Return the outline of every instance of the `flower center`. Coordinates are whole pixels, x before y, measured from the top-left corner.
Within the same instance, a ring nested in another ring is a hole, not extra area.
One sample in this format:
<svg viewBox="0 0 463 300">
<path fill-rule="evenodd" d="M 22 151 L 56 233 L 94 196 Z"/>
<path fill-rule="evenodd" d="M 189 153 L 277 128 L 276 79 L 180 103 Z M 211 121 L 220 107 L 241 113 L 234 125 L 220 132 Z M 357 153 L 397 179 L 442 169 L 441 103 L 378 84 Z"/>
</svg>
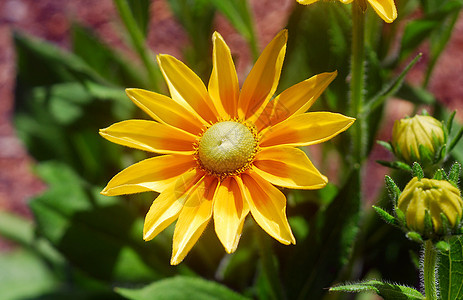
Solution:
<svg viewBox="0 0 463 300">
<path fill-rule="evenodd" d="M 222 177 L 229 175 L 235 175 L 240 173 L 249 168 L 252 161 L 257 151 L 257 136 L 253 129 L 241 123 L 233 121 L 223 121 L 215 124 L 206 130 L 200 139 L 197 149 L 197 156 L 202 167 L 214 175 Z"/>
</svg>

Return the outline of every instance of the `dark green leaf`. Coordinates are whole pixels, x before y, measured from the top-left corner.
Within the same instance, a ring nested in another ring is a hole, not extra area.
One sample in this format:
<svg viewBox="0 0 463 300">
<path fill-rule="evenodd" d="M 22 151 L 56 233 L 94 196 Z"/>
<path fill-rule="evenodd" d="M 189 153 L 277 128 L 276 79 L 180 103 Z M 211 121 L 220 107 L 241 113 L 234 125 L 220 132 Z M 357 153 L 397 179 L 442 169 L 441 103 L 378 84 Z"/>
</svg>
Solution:
<svg viewBox="0 0 463 300">
<path fill-rule="evenodd" d="M 411 69 L 421 58 L 422 54 L 420 53 L 406 66 L 400 74 L 384 86 L 382 90 L 370 100 L 367 103 L 362 113 L 367 115 L 367 116 L 384 103 L 385 100 L 393 95 L 398 91 L 405 79 L 405 77 Z"/>
<path fill-rule="evenodd" d="M 40 85 L 48 85 L 53 83 L 71 81 L 77 80 L 82 81 L 89 80 L 103 82 L 105 81 L 94 71 L 79 57 L 71 53 L 65 51 L 48 42 L 21 33 L 15 32 L 14 39 L 16 47 L 18 71 L 19 79 L 25 82 L 29 85 L 35 86 Z"/>
<path fill-rule="evenodd" d="M 445 44 L 448 39 L 449 30 L 444 28 L 448 27 L 446 24 L 445 19 L 454 15 L 462 7 L 463 3 L 461 0 L 452 0 L 448 1 L 439 1 L 439 6 L 434 9 L 428 11 L 423 18 L 409 22 L 406 27 L 402 40 L 402 49 L 401 54 L 402 58 L 406 57 L 426 39 L 432 36 L 432 33 L 442 30 L 447 33 L 441 33 L 441 35 L 438 39 Z M 438 56 L 439 50 L 435 49 L 433 51 Z M 451 32 L 453 25 L 449 28 Z"/>
<path fill-rule="evenodd" d="M 138 26 L 145 37 L 146 39 L 148 29 L 148 25 L 150 20 L 150 5 L 151 1 L 149 0 L 138 0 L 134 1 L 132 0 L 128 2 L 131 11 Z"/>
<path fill-rule="evenodd" d="M 167 300 L 171 299 L 182 300 L 198 299 L 205 300 L 220 300 L 224 299 L 231 300 L 242 300 L 249 299 L 240 295 L 224 286 L 212 281 L 209 281 L 199 278 L 176 276 L 178 277 L 169 278 L 161 280 L 139 289 L 129 289 L 120 287 L 116 288 L 116 291 L 123 296 L 132 300 Z"/>
<path fill-rule="evenodd" d="M 111 83 L 125 87 L 132 87 L 143 88 L 147 86 L 145 81 L 140 77 L 146 70 L 139 64 L 134 64 L 134 62 L 123 58 L 123 54 L 118 52 L 114 49 L 103 44 L 91 30 L 74 23 L 71 29 L 72 35 L 72 42 L 73 52 L 82 59 L 97 73 Z M 136 1 L 130 1 L 130 3 L 140 3 L 146 1 L 138 0 Z"/>
<path fill-rule="evenodd" d="M 440 252 L 438 255 L 438 276 L 441 299 L 463 299 L 463 236 L 453 236 L 447 241 L 450 247 L 449 252 Z"/>
<path fill-rule="evenodd" d="M 396 94 L 396 96 L 402 99 L 407 100 L 413 103 L 418 104 L 425 104 L 430 105 L 436 103 L 436 99 L 435 99 L 434 95 L 425 89 L 419 86 L 413 86 L 405 82 L 401 87 Z"/>
<path fill-rule="evenodd" d="M 395 284 L 387 283 L 375 280 L 368 281 L 350 284 L 337 286 L 330 288 L 330 291 L 355 292 L 364 292 L 368 291 L 375 292 L 386 300 L 414 300 L 425 299 L 425 297 L 418 291 L 410 287 Z"/>
<path fill-rule="evenodd" d="M 353 171 L 335 199 L 327 206 L 325 210 L 319 212 L 311 225 L 308 237 L 302 241 L 298 241 L 298 248 L 295 249 L 295 253 L 291 255 L 287 272 L 286 290 L 290 299 L 305 299 L 309 297 L 315 299 L 319 299 L 323 294 L 326 287 L 330 285 L 337 276 L 336 271 L 341 270 L 344 265 L 348 263 L 352 248 L 358 229 L 357 221 L 358 222 L 360 206 L 360 184 L 359 171 Z"/>
<path fill-rule="evenodd" d="M 434 30 L 440 25 L 439 21 L 433 20 L 428 20 L 418 20 L 412 21 L 408 23 L 405 29 L 404 35 L 403 35 L 401 44 L 402 46 L 401 53 L 403 57 L 406 57 L 413 51 L 428 37 L 429 37 L 430 33 Z"/>
<path fill-rule="evenodd" d="M 144 243 L 141 238 L 141 220 L 137 219 L 132 208 L 113 197 L 106 197 L 98 195 L 94 189 L 88 189 L 83 180 L 65 165 L 58 163 L 49 162 L 40 164 L 37 169 L 39 176 L 51 187 L 44 194 L 34 199 L 30 204 L 37 222 L 39 233 L 49 240 L 72 264 L 86 273 L 100 279 L 107 280 L 142 281 L 158 279 L 163 275 L 171 274 L 173 270 L 168 268 L 169 254 L 170 245 L 164 246 Z"/>
</svg>

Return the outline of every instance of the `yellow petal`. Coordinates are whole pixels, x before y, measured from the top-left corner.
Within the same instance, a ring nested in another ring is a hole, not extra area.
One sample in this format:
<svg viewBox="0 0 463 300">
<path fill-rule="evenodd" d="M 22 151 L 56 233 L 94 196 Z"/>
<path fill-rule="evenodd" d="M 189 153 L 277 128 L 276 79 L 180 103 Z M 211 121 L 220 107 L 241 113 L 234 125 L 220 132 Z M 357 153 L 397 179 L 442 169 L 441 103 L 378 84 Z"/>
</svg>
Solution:
<svg viewBox="0 0 463 300">
<path fill-rule="evenodd" d="M 142 150 L 147 151 L 165 154 L 171 153 L 184 154 L 190 154 L 194 153 L 193 145 L 196 140 L 195 136 L 171 126 L 151 121 L 139 120 L 128 120 L 113 124 L 107 128 L 99 130 L 100 135 L 110 141 L 122 145 Z"/>
<path fill-rule="evenodd" d="M 282 30 L 267 46 L 262 53 L 247 77 L 243 85 L 239 99 L 238 106 L 238 114 L 240 118 L 248 119 L 254 114 L 260 114 L 263 109 L 274 93 L 277 87 L 286 50 L 287 34 L 287 30 Z"/>
<path fill-rule="evenodd" d="M 180 263 L 185 257 L 199 238 L 206 227 L 212 215 L 214 194 L 215 194 L 218 183 L 217 178 L 210 176 L 205 176 L 191 192 L 179 216 L 175 229 L 173 240 L 173 249 L 171 261 L 172 266 Z"/>
<path fill-rule="evenodd" d="M 168 85 L 173 100 L 174 100 L 188 108 L 202 117 L 206 122 L 213 122 L 217 121 L 217 113 L 202 80 L 190 69 L 183 63 L 170 55 L 158 55 L 157 59 L 162 72 Z"/>
<path fill-rule="evenodd" d="M 143 239 L 149 241 L 171 224 L 179 215 L 190 192 L 192 190 L 198 185 L 198 181 L 204 176 L 204 172 L 193 169 L 180 176 L 176 181 L 171 183 L 168 188 L 163 191 L 153 202 L 146 216 L 143 231 Z"/>
<path fill-rule="evenodd" d="M 302 150 L 293 147 L 283 146 L 278 147 L 264 148 L 256 155 L 253 170 L 266 180 L 273 184 L 284 187 L 298 189 L 319 189 L 324 187 L 329 180 L 317 170 Z"/>
<path fill-rule="evenodd" d="M 161 193 L 174 179 L 198 165 L 192 156 L 182 155 L 163 155 L 144 160 L 140 162 L 130 166 L 114 176 L 101 193 L 107 196 L 111 196 L 137 193 L 147 191 L 155 191 Z"/>
<path fill-rule="evenodd" d="M 237 117 L 236 113 L 237 111 L 237 103 L 239 95 L 239 87 L 238 78 L 232 58 L 230 50 L 220 34 L 214 31 L 213 38 L 213 55 L 212 59 L 213 67 L 211 76 L 208 87 L 208 90 L 217 110 L 222 118 L 232 117 L 233 118 Z"/>
<path fill-rule="evenodd" d="M 247 204 L 244 200 L 240 187 L 238 184 L 237 180 L 242 180 L 238 177 L 227 177 L 221 182 L 216 194 L 214 197 L 214 214 L 213 212 L 215 230 L 218 237 L 228 254 L 236 250 L 240 237 L 245 218 L 249 211 Z"/>
<path fill-rule="evenodd" d="M 372 7 L 373 7 L 376 12 L 385 22 L 390 23 L 394 21 L 397 17 L 397 10 L 393 0 L 368 0 L 368 1 Z"/>
<path fill-rule="evenodd" d="M 148 114 L 154 119 L 162 123 L 176 127 L 195 135 L 201 133 L 203 126 L 208 124 L 196 115 L 192 113 L 183 106 L 174 101 L 170 98 L 160 94 L 140 89 L 125 89 L 128 96 L 134 103 Z"/>
<path fill-rule="evenodd" d="M 254 172 L 250 171 L 249 173 L 242 173 L 241 176 L 245 198 L 249 206 L 252 215 L 255 220 L 267 233 L 280 242 L 284 244 L 295 244 L 295 239 L 291 231 L 286 215 L 286 198 L 282 192 Z"/>
<path fill-rule="evenodd" d="M 285 90 L 273 100 L 269 102 L 260 116 L 253 122 L 257 127 L 260 130 L 266 127 L 272 126 L 288 118 L 294 114 L 298 114 L 303 113 L 308 110 L 321 94 L 335 78 L 337 74 L 337 71 L 330 73 L 324 73 L 316 75 Z"/>
<path fill-rule="evenodd" d="M 270 128 L 262 137 L 260 147 L 268 147 L 280 145 L 305 146 L 320 143 L 330 139 L 349 128 L 356 119 L 348 117 L 340 114 L 325 112 L 311 112 L 294 116 Z"/>
</svg>

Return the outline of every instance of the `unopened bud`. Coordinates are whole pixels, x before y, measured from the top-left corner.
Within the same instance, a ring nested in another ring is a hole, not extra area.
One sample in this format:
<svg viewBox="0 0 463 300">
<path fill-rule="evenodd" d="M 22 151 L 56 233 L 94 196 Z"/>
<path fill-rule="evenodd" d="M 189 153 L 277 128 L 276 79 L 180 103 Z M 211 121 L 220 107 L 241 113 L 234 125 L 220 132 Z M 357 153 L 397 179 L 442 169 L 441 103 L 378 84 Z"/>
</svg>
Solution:
<svg viewBox="0 0 463 300">
<path fill-rule="evenodd" d="M 439 159 L 441 154 L 437 151 L 441 151 L 442 147 L 446 142 L 443 126 L 441 122 L 430 116 L 417 115 L 411 118 L 406 118 L 396 121 L 393 128 L 392 139 L 391 143 L 396 157 L 410 164 L 417 162 L 427 165 L 435 163 L 436 155 Z"/>
<path fill-rule="evenodd" d="M 428 179 L 424 178 L 420 180 L 415 176 L 406 186 L 400 196 L 398 202 L 398 208 L 405 214 L 406 224 L 409 230 L 417 232 L 424 235 L 444 235 L 456 228 L 461 222 L 463 207 L 463 201 L 460 194 L 460 190 L 449 182 L 444 180 Z"/>
</svg>

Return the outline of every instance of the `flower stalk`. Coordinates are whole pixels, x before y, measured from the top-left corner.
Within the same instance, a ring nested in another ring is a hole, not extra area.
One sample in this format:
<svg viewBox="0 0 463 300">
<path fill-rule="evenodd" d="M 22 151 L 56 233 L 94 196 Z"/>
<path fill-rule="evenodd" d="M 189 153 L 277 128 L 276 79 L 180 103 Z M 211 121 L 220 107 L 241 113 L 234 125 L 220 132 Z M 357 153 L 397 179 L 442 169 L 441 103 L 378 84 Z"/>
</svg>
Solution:
<svg viewBox="0 0 463 300">
<path fill-rule="evenodd" d="M 423 265 L 423 276 L 425 292 L 425 300 L 438 300 L 437 292 L 436 271 L 437 255 L 437 251 L 432 241 L 429 239 L 424 242 Z"/>
<path fill-rule="evenodd" d="M 137 25 L 134 17 L 126 0 L 114 0 L 114 3 L 125 26 L 128 32 L 133 46 L 135 50 L 140 57 L 147 71 L 149 80 L 149 86 L 158 92 L 159 90 L 158 82 L 160 81 L 160 74 L 157 70 L 154 59 L 150 56 L 150 51 L 145 43 L 145 39 L 142 33 Z"/>
<path fill-rule="evenodd" d="M 353 148 L 354 162 L 357 168 L 360 166 L 361 162 L 365 156 L 366 148 L 365 133 L 366 126 L 364 117 L 361 115 L 364 103 L 365 73 L 365 21 L 364 12 L 360 3 L 356 1 L 352 4 L 352 14 L 353 20 L 352 37 L 351 70 L 350 93 L 351 91 L 351 115 L 355 116 L 357 120 L 356 124 L 354 124 L 352 132 L 353 138 Z"/>
</svg>

